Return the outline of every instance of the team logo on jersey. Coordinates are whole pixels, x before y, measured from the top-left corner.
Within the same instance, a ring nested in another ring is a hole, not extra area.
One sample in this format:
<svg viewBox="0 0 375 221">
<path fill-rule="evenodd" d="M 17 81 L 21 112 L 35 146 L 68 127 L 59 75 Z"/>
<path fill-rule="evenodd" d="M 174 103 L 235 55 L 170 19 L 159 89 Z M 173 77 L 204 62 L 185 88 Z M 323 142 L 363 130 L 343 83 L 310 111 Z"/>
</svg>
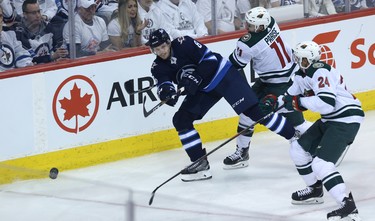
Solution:
<svg viewBox="0 0 375 221">
<path fill-rule="evenodd" d="M 241 37 L 241 40 L 245 42 L 246 41 L 250 40 L 251 36 L 251 34 L 249 33 L 247 34 L 245 34 L 245 35 Z"/>
<path fill-rule="evenodd" d="M 321 56 L 320 60 L 324 62 L 333 67 L 336 67 L 336 63 L 331 49 L 329 48 L 327 44 L 330 43 L 334 42 L 338 35 L 340 31 L 341 30 L 335 30 L 337 31 L 328 32 L 319 34 L 313 38 L 313 41 L 320 45 L 321 47 Z"/>
<path fill-rule="evenodd" d="M 2 55 L 0 58 L 0 61 L 3 66 L 7 68 L 10 68 L 14 66 L 15 59 L 14 56 L 14 52 L 12 48 L 5 44 L 4 43 L 1 47 L 2 53 L 1 51 Z"/>
<path fill-rule="evenodd" d="M 316 69 L 321 68 L 325 65 L 322 63 L 321 63 L 317 62 L 319 63 L 315 63 L 311 66 Z"/>
<path fill-rule="evenodd" d="M 154 24 L 153 20 L 149 18 L 148 21 L 147 28 L 151 28 Z"/>
<path fill-rule="evenodd" d="M 197 66 L 193 64 L 189 64 L 184 66 L 177 72 L 176 77 L 178 84 L 181 79 L 183 75 L 184 77 L 187 73 L 190 74 L 194 72 L 196 70 Z"/>
</svg>

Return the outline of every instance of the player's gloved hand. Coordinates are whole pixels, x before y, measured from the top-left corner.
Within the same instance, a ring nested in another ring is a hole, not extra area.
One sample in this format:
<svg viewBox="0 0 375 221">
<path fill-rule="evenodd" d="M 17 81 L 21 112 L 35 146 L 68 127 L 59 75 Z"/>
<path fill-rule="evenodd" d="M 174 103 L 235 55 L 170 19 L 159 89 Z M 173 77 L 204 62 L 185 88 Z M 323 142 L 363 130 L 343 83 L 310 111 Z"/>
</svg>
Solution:
<svg viewBox="0 0 375 221">
<path fill-rule="evenodd" d="M 269 112 L 275 111 L 278 107 L 278 98 L 273 94 L 269 94 L 264 97 L 263 97 L 259 103 L 259 106 L 263 113 L 266 114 L 271 113 Z"/>
<path fill-rule="evenodd" d="M 300 96 L 296 96 L 286 95 L 283 98 L 283 99 L 285 106 L 286 109 L 289 110 L 303 111 L 308 110 L 301 105 Z"/>
<path fill-rule="evenodd" d="M 166 104 L 173 107 L 177 102 L 178 98 L 176 90 L 173 84 L 169 82 L 168 82 L 161 84 L 158 88 L 157 93 L 161 101 L 166 101 Z"/>
<path fill-rule="evenodd" d="M 189 94 L 194 95 L 199 89 L 199 85 L 201 84 L 202 80 L 202 78 L 195 72 L 183 72 L 180 77 L 180 80 L 178 85 L 180 89 L 181 88 L 184 87 L 185 89 L 186 94 Z"/>
</svg>

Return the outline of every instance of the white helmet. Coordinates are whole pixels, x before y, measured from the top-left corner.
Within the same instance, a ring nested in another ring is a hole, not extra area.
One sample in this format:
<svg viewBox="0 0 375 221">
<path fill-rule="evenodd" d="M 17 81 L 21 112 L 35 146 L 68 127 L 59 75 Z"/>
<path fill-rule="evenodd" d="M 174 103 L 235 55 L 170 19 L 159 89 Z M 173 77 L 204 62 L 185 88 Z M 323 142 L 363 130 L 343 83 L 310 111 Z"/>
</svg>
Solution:
<svg viewBox="0 0 375 221">
<path fill-rule="evenodd" d="M 245 18 L 247 23 L 255 26 L 255 30 L 258 30 L 259 26 L 264 25 L 264 29 L 268 29 L 267 28 L 271 22 L 271 17 L 267 10 L 265 8 L 261 7 L 255 7 L 246 12 Z"/>
<path fill-rule="evenodd" d="M 305 42 L 298 43 L 293 50 L 293 54 L 295 62 L 299 64 L 300 68 L 305 69 L 307 69 L 311 64 L 316 62 L 320 60 L 321 54 L 320 46 L 316 43 L 313 41 L 303 41 Z M 301 66 L 302 58 L 306 58 L 310 64 L 306 67 Z"/>
</svg>

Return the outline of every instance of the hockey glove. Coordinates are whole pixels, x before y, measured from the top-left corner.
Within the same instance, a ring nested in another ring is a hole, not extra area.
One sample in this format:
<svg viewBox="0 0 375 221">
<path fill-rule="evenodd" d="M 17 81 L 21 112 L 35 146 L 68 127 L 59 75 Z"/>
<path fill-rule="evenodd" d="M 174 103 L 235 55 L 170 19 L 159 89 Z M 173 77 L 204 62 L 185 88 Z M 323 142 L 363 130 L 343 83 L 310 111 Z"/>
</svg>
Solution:
<svg viewBox="0 0 375 221">
<path fill-rule="evenodd" d="M 178 96 L 176 96 L 176 90 L 173 84 L 169 82 L 162 83 L 164 84 L 159 85 L 157 92 L 158 95 L 160 100 L 162 101 L 166 101 L 166 104 L 173 107 L 177 102 L 178 98 Z"/>
<path fill-rule="evenodd" d="M 308 110 L 301 105 L 300 96 L 296 96 L 286 95 L 283 98 L 283 99 L 285 106 L 286 109 L 289 110 L 303 111 Z"/>
<path fill-rule="evenodd" d="M 278 98 L 273 94 L 269 94 L 264 97 L 263 97 L 259 103 L 259 106 L 263 113 L 266 114 L 271 113 L 269 112 L 275 111 L 278 107 Z"/>
<path fill-rule="evenodd" d="M 186 94 L 188 94 L 195 95 L 199 88 L 200 83 L 201 85 L 202 79 L 196 72 L 185 72 L 181 74 L 179 84 L 179 88 L 180 88 L 184 87 L 185 89 Z"/>
</svg>

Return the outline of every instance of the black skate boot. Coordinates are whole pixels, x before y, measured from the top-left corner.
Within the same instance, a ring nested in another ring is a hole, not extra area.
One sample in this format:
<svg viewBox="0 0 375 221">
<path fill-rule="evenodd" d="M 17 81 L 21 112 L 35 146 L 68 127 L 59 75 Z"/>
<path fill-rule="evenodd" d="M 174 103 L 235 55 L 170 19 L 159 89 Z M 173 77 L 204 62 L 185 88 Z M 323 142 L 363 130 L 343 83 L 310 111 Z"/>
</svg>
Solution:
<svg viewBox="0 0 375 221">
<path fill-rule="evenodd" d="M 341 208 L 338 209 L 331 212 L 327 214 L 327 220 L 332 221 L 350 220 L 351 221 L 359 221 L 361 220 L 358 214 L 358 210 L 357 209 L 353 198 L 351 193 L 350 192 L 349 197 L 344 198 L 341 205 L 342 205 Z"/>
<path fill-rule="evenodd" d="M 210 168 L 209 163 L 207 159 L 202 159 L 204 160 L 199 161 L 191 166 L 186 168 L 181 171 L 181 180 L 185 182 L 196 181 L 210 179 L 212 178 L 212 176 L 210 172 Z"/>
<path fill-rule="evenodd" d="M 321 181 L 317 181 L 316 183 L 301 190 L 295 191 L 292 195 L 292 201 L 291 203 L 295 205 L 303 205 L 316 204 L 320 204 L 324 202 L 323 197 L 323 186 Z"/>
<path fill-rule="evenodd" d="M 235 153 L 234 153 L 227 157 L 223 160 L 224 166 L 223 168 L 226 169 L 232 169 L 243 168 L 248 166 L 249 154 L 249 147 L 247 148 L 241 148 L 237 146 Z"/>
</svg>

